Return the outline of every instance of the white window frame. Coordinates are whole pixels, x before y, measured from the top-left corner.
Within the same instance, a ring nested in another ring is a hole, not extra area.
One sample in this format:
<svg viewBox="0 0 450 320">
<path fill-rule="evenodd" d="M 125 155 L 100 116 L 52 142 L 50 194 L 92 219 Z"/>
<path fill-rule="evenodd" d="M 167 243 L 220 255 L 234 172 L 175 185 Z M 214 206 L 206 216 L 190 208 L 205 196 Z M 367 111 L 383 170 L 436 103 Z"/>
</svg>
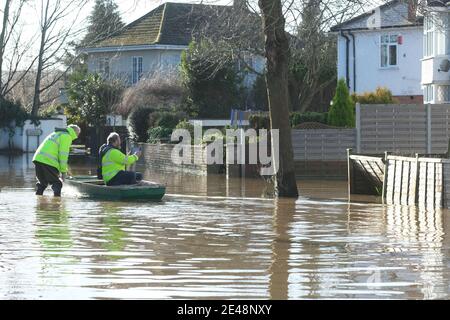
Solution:
<svg viewBox="0 0 450 320">
<path fill-rule="evenodd" d="M 436 18 L 431 15 L 425 16 L 424 25 L 423 49 L 423 51 L 424 58 L 434 57 L 433 56 L 435 55 L 437 42 L 436 35 L 436 26 L 434 22 L 432 20 Z"/>
<path fill-rule="evenodd" d="M 434 85 L 430 84 L 424 85 L 424 89 L 423 87 L 424 93 L 424 103 L 434 103 L 435 99 L 434 94 Z"/>
<path fill-rule="evenodd" d="M 143 56 L 133 56 L 132 59 L 132 84 L 136 84 L 137 83 L 141 80 L 143 72 Z M 136 60 L 136 64 L 135 62 Z"/>
<path fill-rule="evenodd" d="M 399 59 L 399 54 L 398 39 L 399 35 L 397 34 L 385 33 L 387 34 L 384 34 L 380 35 L 380 68 L 383 69 L 397 68 L 399 64 L 398 57 Z M 390 48 L 391 46 L 395 46 L 396 56 L 395 58 L 396 64 L 390 64 L 391 59 Z M 382 59 L 383 50 L 383 46 L 386 46 L 387 52 L 387 65 L 383 66 Z M 385 37 L 389 37 L 389 41 L 387 42 L 383 41 L 384 36 Z M 395 42 L 390 39 L 395 36 Z"/>
</svg>

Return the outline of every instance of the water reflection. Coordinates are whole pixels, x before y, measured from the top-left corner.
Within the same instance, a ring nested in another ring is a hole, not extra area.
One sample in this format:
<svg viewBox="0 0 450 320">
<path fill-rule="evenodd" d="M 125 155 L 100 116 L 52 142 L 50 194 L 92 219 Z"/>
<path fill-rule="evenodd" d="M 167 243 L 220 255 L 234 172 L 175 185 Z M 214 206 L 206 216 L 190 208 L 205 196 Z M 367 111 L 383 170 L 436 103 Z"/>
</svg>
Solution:
<svg viewBox="0 0 450 320">
<path fill-rule="evenodd" d="M 220 176 L 201 177 L 145 171 L 146 178 L 167 182 L 168 196 L 160 203 L 105 202 L 75 197 L 67 188 L 61 200 L 51 196 L 37 197 L 33 194 L 34 174 L 32 165 L 22 159 L 0 160 L 0 297 L 9 298 L 244 298 L 256 299 L 347 298 L 401 298 L 426 299 L 449 298 L 449 210 L 427 211 L 413 207 L 385 206 L 374 203 L 347 203 L 345 181 L 300 181 L 299 186 L 303 196 L 298 201 L 269 199 L 262 180 L 225 179 Z M 79 174 L 87 173 L 93 168 L 89 165 L 74 168 Z"/>
</svg>

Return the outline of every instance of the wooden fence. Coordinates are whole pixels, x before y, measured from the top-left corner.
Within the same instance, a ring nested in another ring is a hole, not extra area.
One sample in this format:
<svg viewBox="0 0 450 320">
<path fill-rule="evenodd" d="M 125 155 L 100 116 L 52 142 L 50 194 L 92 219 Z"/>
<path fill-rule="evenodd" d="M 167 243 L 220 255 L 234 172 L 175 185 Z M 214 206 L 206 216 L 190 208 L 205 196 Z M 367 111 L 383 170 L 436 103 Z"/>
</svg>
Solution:
<svg viewBox="0 0 450 320">
<path fill-rule="evenodd" d="M 386 151 L 400 155 L 429 154 L 442 154 L 447 152 L 450 135 L 450 105 L 363 105 L 357 104 L 356 109 L 356 152 L 364 154 L 382 154 Z"/>
</svg>

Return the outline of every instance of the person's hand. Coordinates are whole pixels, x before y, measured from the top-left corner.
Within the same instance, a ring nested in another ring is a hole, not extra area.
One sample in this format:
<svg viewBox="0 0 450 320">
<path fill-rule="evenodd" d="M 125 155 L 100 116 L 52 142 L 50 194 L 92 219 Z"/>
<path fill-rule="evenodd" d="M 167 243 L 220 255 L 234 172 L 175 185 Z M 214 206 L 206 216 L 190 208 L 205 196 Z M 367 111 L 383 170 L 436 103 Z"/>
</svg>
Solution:
<svg viewBox="0 0 450 320">
<path fill-rule="evenodd" d="M 137 151 L 133 154 L 136 155 L 139 159 L 141 157 L 142 151 L 140 150 Z"/>
</svg>

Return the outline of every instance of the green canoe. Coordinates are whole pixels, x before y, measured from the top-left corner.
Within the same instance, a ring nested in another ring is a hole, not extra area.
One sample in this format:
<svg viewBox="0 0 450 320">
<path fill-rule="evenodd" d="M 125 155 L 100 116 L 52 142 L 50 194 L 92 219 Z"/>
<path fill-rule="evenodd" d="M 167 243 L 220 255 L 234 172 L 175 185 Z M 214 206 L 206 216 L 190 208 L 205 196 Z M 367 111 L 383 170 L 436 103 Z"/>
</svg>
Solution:
<svg viewBox="0 0 450 320">
<path fill-rule="evenodd" d="M 106 186 L 102 180 L 98 180 L 96 176 L 76 176 L 65 179 L 65 183 L 69 186 L 75 188 L 80 193 L 91 197 L 115 200 L 151 200 L 158 201 L 162 199 L 166 190 L 165 186 L 155 183 L 147 181 L 142 181 L 137 185 L 110 186 Z"/>
</svg>

